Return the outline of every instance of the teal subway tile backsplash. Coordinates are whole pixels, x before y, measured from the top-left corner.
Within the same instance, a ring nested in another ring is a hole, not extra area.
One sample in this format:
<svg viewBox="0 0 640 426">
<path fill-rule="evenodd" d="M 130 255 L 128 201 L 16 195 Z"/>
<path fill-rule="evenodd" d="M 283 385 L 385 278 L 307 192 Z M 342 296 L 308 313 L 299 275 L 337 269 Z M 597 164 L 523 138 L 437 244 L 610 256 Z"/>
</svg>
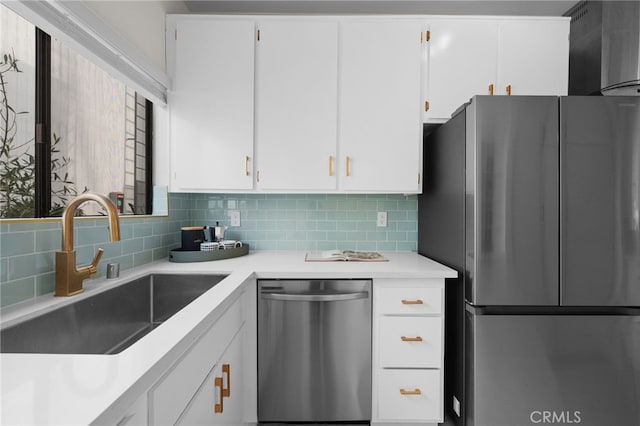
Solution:
<svg viewBox="0 0 640 426">
<path fill-rule="evenodd" d="M 35 238 L 33 232 L 16 232 L 14 233 L 4 233 L 0 235 L 0 246 L 3 250 L 3 256 L 6 250 L 6 256 L 13 256 L 33 253 L 35 246 Z"/>
<path fill-rule="evenodd" d="M 121 242 L 108 242 L 106 219 L 84 219 L 75 221 L 74 247 L 79 265 L 89 264 L 98 248 L 106 249 L 98 268 L 98 277 L 105 276 L 107 263 L 116 262 L 125 270 L 167 257 L 170 249 L 180 246 L 180 228 L 186 226 L 219 224 L 230 226 L 230 210 L 239 210 L 241 215 L 241 226 L 229 228 L 225 236 L 229 239 L 237 239 L 249 244 L 252 250 L 316 250 L 345 249 L 391 251 L 417 251 L 417 196 L 388 195 L 324 194 L 187 194 L 171 193 L 169 197 L 169 216 L 120 219 Z M 0 224 L 0 307 L 54 292 L 54 253 L 61 248 L 61 228 L 59 219 L 42 222 L 19 222 L 5 221 Z M 376 227 L 377 211 L 386 211 L 388 219 L 387 228 Z"/>
<path fill-rule="evenodd" d="M 240 240 L 250 245 L 252 249 L 309 250 L 349 249 L 391 251 L 417 251 L 417 196 L 376 194 L 191 194 L 191 226 L 204 225 L 214 226 L 217 222 L 228 227 L 225 238 Z M 376 227 L 377 211 L 386 211 L 388 216 L 387 228 Z M 241 227 L 230 227 L 230 214 L 231 210 L 240 210 Z"/>
<path fill-rule="evenodd" d="M 30 276 L 32 277 L 23 278 L 2 283 L 0 287 L 0 299 L 2 302 L 3 306 L 19 302 L 34 297 L 36 287 L 35 282 L 36 276 Z"/>
<path fill-rule="evenodd" d="M 36 281 L 35 282 L 35 295 L 38 296 L 49 293 L 52 293 L 55 289 L 55 272 L 52 272 L 39 275 L 35 277 Z"/>
</svg>

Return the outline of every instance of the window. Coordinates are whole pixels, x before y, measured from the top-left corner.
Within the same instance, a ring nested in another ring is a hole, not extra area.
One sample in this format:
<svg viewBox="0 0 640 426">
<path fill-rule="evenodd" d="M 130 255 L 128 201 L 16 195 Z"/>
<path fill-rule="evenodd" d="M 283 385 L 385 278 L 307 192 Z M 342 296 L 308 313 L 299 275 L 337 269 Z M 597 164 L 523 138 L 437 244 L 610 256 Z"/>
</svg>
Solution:
<svg viewBox="0 0 640 426">
<path fill-rule="evenodd" d="M 5 7 L 0 4 L 0 217 L 33 217 L 35 184 L 34 173 L 35 103 L 35 27 L 25 20 L 14 14 Z"/>
<path fill-rule="evenodd" d="M 0 95 L 4 112 L 0 133 L 9 135 L 3 140 L 3 147 L 11 141 L 11 149 L 2 150 L 2 190 L 0 194 L 0 217 L 35 217 L 60 215 L 67 201 L 77 194 L 88 191 L 109 195 L 123 214 L 149 214 L 151 209 L 151 119 L 152 103 L 81 55 L 27 22 L 0 4 L 0 44 L 3 76 L 11 80 Z M 88 215 L 101 214 L 99 206 L 91 203 L 83 206 L 82 213 Z"/>
</svg>

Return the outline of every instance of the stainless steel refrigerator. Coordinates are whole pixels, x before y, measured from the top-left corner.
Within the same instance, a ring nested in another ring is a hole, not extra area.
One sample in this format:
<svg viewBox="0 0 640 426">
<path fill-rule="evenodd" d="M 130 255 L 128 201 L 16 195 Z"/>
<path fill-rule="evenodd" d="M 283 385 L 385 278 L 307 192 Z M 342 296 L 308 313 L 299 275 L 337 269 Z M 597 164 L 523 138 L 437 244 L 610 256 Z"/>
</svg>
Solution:
<svg viewBox="0 0 640 426">
<path fill-rule="evenodd" d="M 419 196 L 419 253 L 459 270 L 459 278 L 446 284 L 445 404 L 448 414 L 458 426 L 508 426 L 550 424 L 578 424 L 582 426 L 640 426 L 640 97 L 502 97 L 478 96 L 440 127 L 425 137 L 423 194 Z"/>
</svg>

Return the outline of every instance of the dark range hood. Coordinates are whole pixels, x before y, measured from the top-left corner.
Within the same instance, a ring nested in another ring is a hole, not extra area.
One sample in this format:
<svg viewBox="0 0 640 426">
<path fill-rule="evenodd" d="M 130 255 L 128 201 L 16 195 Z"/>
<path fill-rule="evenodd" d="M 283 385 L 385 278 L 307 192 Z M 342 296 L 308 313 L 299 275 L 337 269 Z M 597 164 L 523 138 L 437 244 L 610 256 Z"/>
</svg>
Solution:
<svg viewBox="0 0 640 426">
<path fill-rule="evenodd" d="M 569 71 L 569 95 L 640 95 L 640 1 L 581 1 L 564 14 L 571 17 Z"/>
</svg>

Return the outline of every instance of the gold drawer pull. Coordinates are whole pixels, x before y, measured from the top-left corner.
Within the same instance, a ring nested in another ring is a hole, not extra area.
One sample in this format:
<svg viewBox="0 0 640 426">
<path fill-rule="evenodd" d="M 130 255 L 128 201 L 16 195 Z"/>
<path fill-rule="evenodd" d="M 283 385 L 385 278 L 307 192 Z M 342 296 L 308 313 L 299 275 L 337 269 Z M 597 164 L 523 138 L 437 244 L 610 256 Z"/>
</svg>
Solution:
<svg viewBox="0 0 640 426">
<path fill-rule="evenodd" d="M 349 156 L 346 156 L 346 175 L 347 177 L 351 176 L 351 160 Z"/>
<path fill-rule="evenodd" d="M 404 342 L 422 342 L 423 340 L 421 336 L 411 337 L 401 336 L 401 340 Z"/>
<path fill-rule="evenodd" d="M 494 94 L 494 85 L 492 84 L 491 83 L 488 87 L 488 91 L 489 95 L 493 96 Z"/>
<path fill-rule="evenodd" d="M 334 157 L 330 155 L 329 158 L 329 175 L 331 178 L 334 174 Z"/>
<path fill-rule="evenodd" d="M 220 390 L 219 391 L 215 393 L 220 396 L 219 397 L 220 402 L 219 403 L 215 403 L 214 408 L 214 413 L 222 413 L 223 411 L 223 381 L 222 377 L 215 377 L 214 382 L 214 387 Z"/>
<path fill-rule="evenodd" d="M 421 390 L 417 388 L 413 390 L 410 390 L 400 389 L 400 393 L 403 395 L 421 395 Z"/>
<path fill-rule="evenodd" d="M 223 364 L 222 367 L 222 373 L 227 375 L 226 376 L 226 389 L 224 386 L 222 389 L 222 397 L 230 397 L 230 364 Z"/>
<path fill-rule="evenodd" d="M 511 90 L 511 85 L 507 85 L 505 89 L 507 95 L 510 96 L 511 96 L 512 88 Z"/>
<path fill-rule="evenodd" d="M 245 154 L 245 176 L 249 176 L 249 160 L 250 160 L 249 156 L 246 156 Z"/>
<path fill-rule="evenodd" d="M 421 299 L 411 300 L 407 300 L 403 299 L 401 302 L 402 304 L 407 305 L 421 305 L 424 303 Z"/>
</svg>

